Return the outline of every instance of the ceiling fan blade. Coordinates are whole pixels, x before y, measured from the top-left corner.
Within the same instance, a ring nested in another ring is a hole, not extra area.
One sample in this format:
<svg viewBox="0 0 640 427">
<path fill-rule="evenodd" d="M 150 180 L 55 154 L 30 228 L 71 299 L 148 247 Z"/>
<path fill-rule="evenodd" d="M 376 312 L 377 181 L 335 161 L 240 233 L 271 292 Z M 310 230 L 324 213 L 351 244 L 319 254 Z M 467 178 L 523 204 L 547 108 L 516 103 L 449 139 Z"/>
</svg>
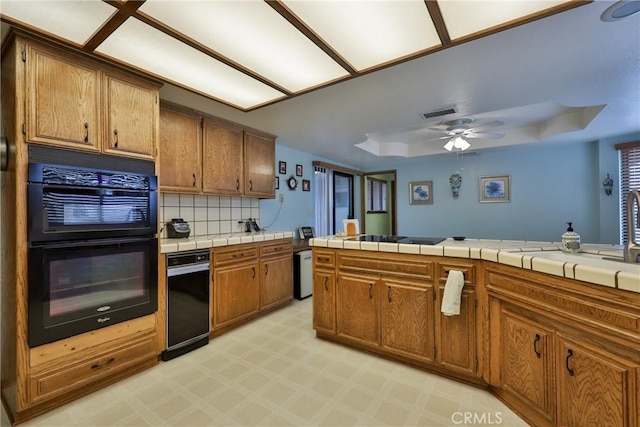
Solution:
<svg viewBox="0 0 640 427">
<path fill-rule="evenodd" d="M 504 123 L 501 121 L 496 121 L 498 120 L 494 121 L 488 122 L 481 124 L 476 125 L 478 126 L 471 126 L 473 130 L 474 129 L 480 129 L 484 128 L 502 126 Z"/>
<path fill-rule="evenodd" d="M 432 138 L 425 141 L 425 142 L 437 140 L 451 139 L 452 137 L 448 135 L 447 136 Z"/>
<path fill-rule="evenodd" d="M 490 139 L 499 139 L 505 136 L 505 134 L 499 133 L 487 133 L 477 132 L 473 132 L 466 135 L 465 134 L 465 138 L 469 138 Z"/>
<path fill-rule="evenodd" d="M 440 132 L 445 132 L 446 130 L 447 129 L 437 128 L 427 128 L 428 130 Z"/>
</svg>

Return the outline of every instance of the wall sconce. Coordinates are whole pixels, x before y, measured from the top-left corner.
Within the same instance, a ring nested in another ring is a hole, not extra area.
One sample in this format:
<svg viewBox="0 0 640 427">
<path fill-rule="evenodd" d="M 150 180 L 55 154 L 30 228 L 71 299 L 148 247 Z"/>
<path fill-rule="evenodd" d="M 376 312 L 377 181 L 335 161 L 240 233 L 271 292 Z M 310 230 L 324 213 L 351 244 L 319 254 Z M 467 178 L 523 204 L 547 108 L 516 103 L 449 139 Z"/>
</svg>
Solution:
<svg viewBox="0 0 640 427">
<path fill-rule="evenodd" d="M 449 180 L 452 191 L 453 196 L 454 198 L 458 198 L 459 194 L 459 190 L 462 182 L 462 176 L 456 173 L 452 174 Z"/>
<path fill-rule="evenodd" d="M 610 177 L 608 173 L 606 178 L 603 180 L 603 184 L 604 190 L 606 195 L 609 196 L 612 194 L 613 185 L 613 181 Z"/>
</svg>

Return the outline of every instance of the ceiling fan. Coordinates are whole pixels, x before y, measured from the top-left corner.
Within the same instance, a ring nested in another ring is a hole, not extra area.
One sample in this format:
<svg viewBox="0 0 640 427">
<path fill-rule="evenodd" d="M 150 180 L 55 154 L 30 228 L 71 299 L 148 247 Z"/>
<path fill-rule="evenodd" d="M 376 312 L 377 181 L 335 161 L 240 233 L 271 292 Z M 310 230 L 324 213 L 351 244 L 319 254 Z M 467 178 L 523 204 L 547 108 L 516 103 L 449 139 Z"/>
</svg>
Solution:
<svg viewBox="0 0 640 427">
<path fill-rule="evenodd" d="M 445 121 L 441 123 L 444 127 L 433 127 L 428 129 L 433 131 L 444 132 L 446 136 L 430 139 L 433 140 L 447 139 L 449 140 L 444 146 L 445 150 L 452 151 L 455 149 L 462 151 L 467 150 L 470 146 L 466 139 L 480 138 L 485 139 L 501 139 L 506 134 L 500 133 L 493 133 L 483 132 L 484 129 L 503 125 L 504 123 L 500 121 L 494 121 L 488 122 L 471 127 L 470 125 L 475 120 L 468 118 L 461 118 Z"/>
</svg>

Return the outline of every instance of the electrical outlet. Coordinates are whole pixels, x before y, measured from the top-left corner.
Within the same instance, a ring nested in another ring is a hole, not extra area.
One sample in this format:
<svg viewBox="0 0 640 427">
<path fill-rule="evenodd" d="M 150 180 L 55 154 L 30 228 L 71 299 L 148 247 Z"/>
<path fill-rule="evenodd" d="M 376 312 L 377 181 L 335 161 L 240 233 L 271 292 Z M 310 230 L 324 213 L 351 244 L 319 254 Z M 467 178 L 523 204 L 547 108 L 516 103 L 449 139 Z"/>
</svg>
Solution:
<svg viewBox="0 0 640 427">
<path fill-rule="evenodd" d="M 285 194 L 281 193 L 279 195 L 279 202 L 282 203 L 283 203 L 284 199 L 284 195 Z"/>
</svg>

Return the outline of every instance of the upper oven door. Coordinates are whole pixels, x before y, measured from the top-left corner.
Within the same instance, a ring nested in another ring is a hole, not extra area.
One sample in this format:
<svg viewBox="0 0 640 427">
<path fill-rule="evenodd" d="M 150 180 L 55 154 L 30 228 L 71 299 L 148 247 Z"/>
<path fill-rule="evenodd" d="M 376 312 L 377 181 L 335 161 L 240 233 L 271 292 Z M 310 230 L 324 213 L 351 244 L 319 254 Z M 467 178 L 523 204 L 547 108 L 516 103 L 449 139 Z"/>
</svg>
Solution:
<svg viewBox="0 0 640 427">
<path fill-rule="evenodd" d="M 88 239 L 151 235 L 155 234 L 157 229 L 157 192 L 154 187 L 156 177 L 124 173 L 104 172 L 37 164 L 30 166 L 30 181 L 28 185 L 28 241 L 33 242 L 62 241 Z"/>
</svg>

